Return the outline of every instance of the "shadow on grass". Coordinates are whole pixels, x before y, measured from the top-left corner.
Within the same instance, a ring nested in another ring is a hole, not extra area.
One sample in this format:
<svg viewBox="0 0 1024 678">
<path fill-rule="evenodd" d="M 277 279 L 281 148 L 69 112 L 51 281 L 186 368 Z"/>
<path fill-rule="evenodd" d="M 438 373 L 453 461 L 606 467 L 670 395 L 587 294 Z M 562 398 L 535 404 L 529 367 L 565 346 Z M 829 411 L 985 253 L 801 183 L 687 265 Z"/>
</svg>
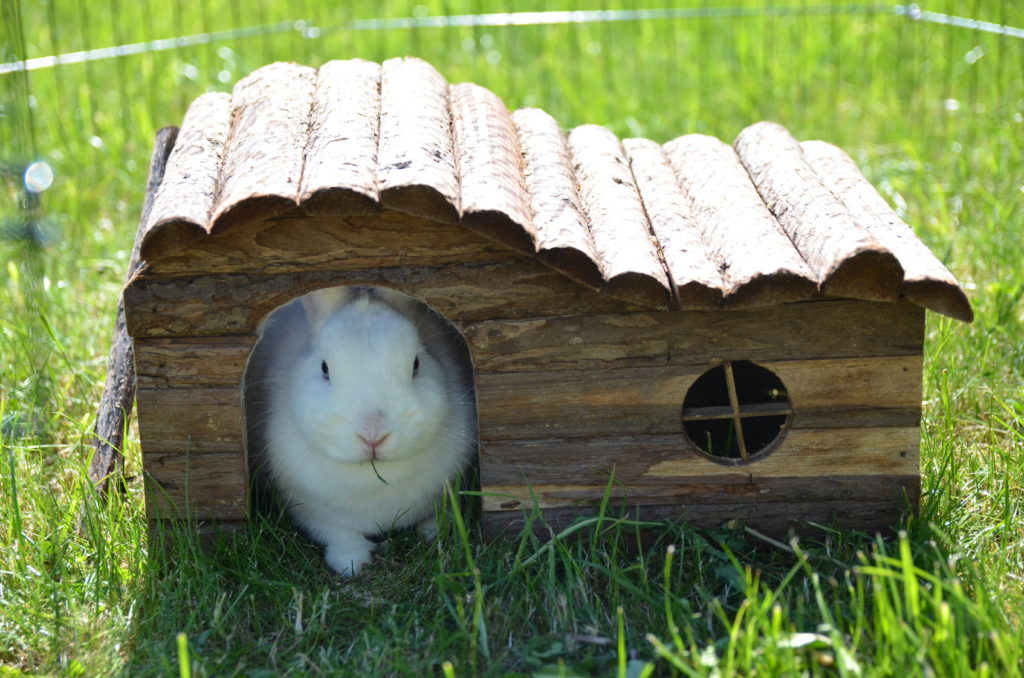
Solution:
<svg viewBox="0 0 1024 678">
<path fill-rule="evenodd" d="M 603 516 L 583 519 L 560 533 L 539 537 L 531 531 L 485 544 L 472 521 L 467 530 L 460 511 L 441 510 L 439 540 L 427 546 L 414 533 L 400 533 L 385 543 L 377 563 L 353 580 L 341 581 L 326 568 L 320 550 L 297 535 L 283 520 L 259 518 L 232 539 L 201 544 L 187 524 L 167 527 L 164 549 L 152 549 L 124 675 L 182 674 L 178 636 L 183 633 L 190 675 L 411 675 L 419 673 L 458 675 L 727 675 L 731 673 L 860 675 L 931 671 L 940 676 L 991 670 L 996 675 L 1012 675 L 1021 663 L 1020 637 L 969 564 L 960 559 L 930 522 L 924 518 L 910 518 L 888 537 L 821 528 L 799 539 L 774 540 L 744 528 L 700 531 L 669 523 L 637 523 L 611 505 Z"/>
</svg>

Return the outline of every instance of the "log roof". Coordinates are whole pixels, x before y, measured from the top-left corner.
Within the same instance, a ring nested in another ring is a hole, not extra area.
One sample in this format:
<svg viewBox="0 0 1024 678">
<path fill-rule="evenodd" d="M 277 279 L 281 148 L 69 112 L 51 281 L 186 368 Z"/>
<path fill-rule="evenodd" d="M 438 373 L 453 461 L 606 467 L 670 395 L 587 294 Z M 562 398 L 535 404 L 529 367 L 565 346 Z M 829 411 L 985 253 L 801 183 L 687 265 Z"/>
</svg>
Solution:
<svg viewBox="0 0 1024 678">
<path fill-rule="evenodd" d="M 606 128 L 587 124 L 565 132 L 550 115 L 533 107 L 510 112 L 495 94 L 472 83 L 450 85 L 431 65 L 412 57 L 377 64 L 360 60 L 332 61 L 317 69 L 290 63 L 269 64 L 236 83 L 232 93 L 204 93 L 189 107 L 141 236 L 141 256 L 150 263 L 247 220 L 264 219 L 298 208 L 317 215 L 366 215 L 385 209 L 464 226 L 540 260 L 583 284 L 641 305 L 690 309 L 771 305 L 824 295 L 869 300 L 905 300 L 967 322 L 974 316 L 961 286 L 869 183 L 844 151 L 824 141 L 797 141 L 781 125 L 762 121 L 743 130 L 731 146 L 711 136 L 690 133 L 662 145 L 647 139 L 619 139 Z"/>
</svg>

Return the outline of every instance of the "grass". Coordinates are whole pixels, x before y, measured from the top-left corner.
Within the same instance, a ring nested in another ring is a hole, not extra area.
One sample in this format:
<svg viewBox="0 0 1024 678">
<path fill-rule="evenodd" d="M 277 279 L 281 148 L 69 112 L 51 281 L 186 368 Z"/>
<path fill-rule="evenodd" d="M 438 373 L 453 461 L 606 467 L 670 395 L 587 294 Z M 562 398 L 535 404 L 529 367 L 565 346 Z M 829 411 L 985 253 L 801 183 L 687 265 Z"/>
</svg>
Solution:
<svg viewBox="0 0 1024 678">
<path fill-rule="evenodd" d="M 479 1 L 350 3 L 344 10 L 313 2 L 95 3 L 4 3 L 4 60 L 306 17 L 325 30 L 313 39 L 294 31 L 0 77 L 3 93 L 0 270 L 0 676 L 30 674 L 82 675 L 641 675 L 1018 675 L 1024 663 L 1024 274 L 1021 232 L 1024 202 L 1024 40 L 898 18 L 889 8 L 772 14 L 770 3 L 743 3 L 752 15 L 578 25 L 362 31 L 330 29 L 356 18 L 504 11 L 509 7 Z M 224 89 L 254 67 L 281 58 L 313 64 L 354 55 L 376 60 L 404 53 L 427 57 L 452 81 L 474 80 L 496 91 L 510 106 L 541 105 L 568 127 L 588 121 L 661 140 L 697 130 L 730 139 L 746 124 L 766 117 L 784 123 L 800 138 L 822 137 L 848 148 L 874 183 L 969 288 L 978 319 L 969 326 L 928 314 L 920 516 L 906 518 L 897 537 L 830 531 L 800 542 L 771 542 L 743 530 L 696 531 L 665 524 L 640 548 L 636 525 L 618 519 L 614 505 L 584 538 L 480 543 L 473 527 L 444 512 L 439 540 L 431 547 L 400 535 L 366 576 L 343 585 L 329 575 L 316 551 L 278 522 L 256 521 L 236 543 L 203 551 L 186 528 L 169 535 L 169 552 L 148 546 L 136 438 L 127 444 L 129 484 L 123 500 L 100 502 L 87 485 L 89 433 L 101 390 L 114 313 L 138 213 L 153 131 L 179 121 L 189 100 L 207 89 Z M 925 8 L 1023 26 L 1024 11 L 1016 2 L 939 2 Z M 54 185 L 35 198 L 20 191 L 19 168 L 38 157 L 54 167 Z M 568 3 L 516 3 L 515 10 L 571 7 Z"/>
</svg>

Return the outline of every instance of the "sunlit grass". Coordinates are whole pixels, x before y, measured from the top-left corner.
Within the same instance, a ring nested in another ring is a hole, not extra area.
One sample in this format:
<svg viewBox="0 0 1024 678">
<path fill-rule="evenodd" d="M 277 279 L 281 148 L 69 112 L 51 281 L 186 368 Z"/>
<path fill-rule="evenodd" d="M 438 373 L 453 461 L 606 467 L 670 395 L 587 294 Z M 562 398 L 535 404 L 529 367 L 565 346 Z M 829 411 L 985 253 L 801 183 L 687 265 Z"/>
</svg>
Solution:
<svg viewBox="0 0 1024 678">
<path fill-rule="evenodd" d="M 1022 671 L 1024 580 L 1024 202 L 1024 40 L 908 21 L 883 6 L 858 12 L 830 11 L 568 26 L 486 27 L 351 32 L 338 27 L 358 18 L 513 10 L 483 2 L 285 3 L 279 2 L 140 3 L 49 1 L 22 5 L 24 49 L 5 41 L 6 60 L 306 17 L 323 31 L 315 40 L 290 32 L 0 77 L 3 91 L 0 270 L 0 673 L 176 675 L 182 632 L 192 675 L 439 674 L 446 659 L 455 675 L 613 675 L 654 662 L 654 675 L 1013 675 Z M 102 385 L 115 308 L 134 234 L 153 134 L 158 127 L 179 122 L 190 99 L 209 89 L 227 90 L 235 80 L 268 61 L 287 59 L 316 65 L 333 58 L 382 59 L 407 53 L 427 58 L 451 81 L 472 80 L 492 89 L 511 106 L 540 105 L 568 127 L 590 121 L 663 141 L 696 130 L 731 140 L 747 123 L 775 118 L 801 138 L 825 138 L 847 148 L 880 190 L 968 288 L 978 319 L 970 326 L 929 314 L 925 366 L 921 517 L 905 521 L 899 538 L 830 531 L 795 544 L 732 531 L 702 532 L 666 525 L 641 547 L 635 525 L 609 517 L 584 538 L 480 543 L 473 528 L 443 519 L 440 540 L 430 547 L 400 536 L 364 578 L 342 585 L 327 572 L 317 551 L 275 521 L 257 523 L 236 542 L 204 551 L 186 528 L 161 537 L 171 548 L 149 549 L 137 443 L 129 441 L 127 495 L 99 503 L 86 481 L 89 434 Z M 948 2 L 927 8 L 1024 26 L 1019 2 Z M 57 178 L 33 206 L 20 189 L 19 168 L 36 158 L 52 164 Z M 515 3 L 515 11 L 568 8 L 570 3 Z M 758 11 L 774 5 L 739 3 Z"/>
</svg>

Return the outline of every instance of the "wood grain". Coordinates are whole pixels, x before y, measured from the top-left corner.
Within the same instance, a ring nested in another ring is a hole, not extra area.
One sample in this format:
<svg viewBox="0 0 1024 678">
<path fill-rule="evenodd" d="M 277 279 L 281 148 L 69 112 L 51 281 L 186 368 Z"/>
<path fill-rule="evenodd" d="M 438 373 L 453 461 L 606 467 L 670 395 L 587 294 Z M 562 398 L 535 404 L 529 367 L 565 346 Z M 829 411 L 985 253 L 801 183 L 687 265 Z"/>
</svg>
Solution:
<svg viewBox="0 0 1024 678">
<path fill-rule="evenodd" d="M 144 273 L 149 278 L 178 277 L 195 278 L 195 270 L 205 274 L 282 272 L 358 269 L 402 265 L 416 266 L 504 259 L 511 255 L 507 248 L 457 224 L 447 224 L 386 210 L 374 216 L 308 216 L 296 210 L 267 221 L 254 221 L 239 226 L 219 237 L 202 239 L 181 252 L 152 263 Z"/>
<path fill-rule="evenodd" d="M 823 183 L 803 157 L 799 144 L 784 127 L 775 123 L 761 122 L 745 128 L 735 140 L 734 146 L 756 187 L 803 258 L 808 262 L 824 293 L 834 296 L 878 300 L 891 300 L 898 296 L 903 278 L 903 270 L 897 258 L 865 229 L 858 225 L 844 205 Z"/>
<path fill-rule="evenodd" d="M 598 257 L 590 230 L 584 218 L 577 184 L 572 170 L 567 143 L 562 129 L 552 117 L 540 109 L 528 108 L 515 111 L 512 116 L 522 151 L 526 186 L 533 215 L 533 238 L 538 256 L 545 262 L 574 279 L 594 289 L 602 287 L 604 280 L 597 265 Z"/>
<path fill-rule="evenodd" d="M 807 141 L 800 144 L 803 156 L 831 192 L 841 200 L 855 221 L 897 257 L 904 271 L 902 294 L 913 303 L 963 321 L 973 321 L 973 310 L 963 290 L 953 276 L 911 229 L 891 208 L 860 171 L 856 165 L 842 149 L 823 141 Z"/>
<path fill-rule="evenodd" d="M 142 225 L 141 257 L 148 263 L 181 249 L 207 233 L 221 174 L 221 162 L 231 125 L 230 96 L 224 93 L 206 93 L 197 98 L 188 108 L 167 163 L 164 179 L 159 186 L 146 220 Z"/>
<path fill-rule="evenodd" d="M 141 447 L 147 454 L 190 454 L 196 457 L 211 453 L 240 452 L 243 448 L 243 428 L 241 388 L 140 389 L 136 392 Z"/>
<path fill-rule="evenodd" d="M 309 132 L 309 120 L 317 72 L 311 68 L 288 63 L 276 63 L 258 69 L 235 84 L 231 99 L 232 128 L 224 152 L 219 189 L 212 212 L 210 234 L 221 233 L 239 224 L 256 219 L 263 220 L 293 208 L 298 202 L 304 155 Z"/>
<path fill-rule="evenodd" d="M 453 145 L 447 81 L 429 64 L 415 57 L 388 59 L 382 66 L 380 139 L 377 174 L 379 183 L 381 204 L 390 209 L 446 223 L 457 223 L 460 215 L 460 191 Z"/>
<path fill-rule="evenodd" d="M 609 488 L 607 473 L 604 484 L 591 485 L 537 484 L 527 487 L 521 485 L 505 486 L 487 484 L 482 506 L 485 512 L 530 509 L 535 506 L 544 509 L 572 506 L 591 506 L 599 504 L 605 496 L 610 497 L 613 505 L 624 500 L 629 503 L 661 505 L 674 504 L 679 506 L 729 504 L 748 504 L 763 505 L 798 502 L 861 501 L 867 502 L 888 501 L 898 502 L 919 492 L 919 475 L 883 475 L 873 474 L 820 477 L 809 483 L 807 476 L 777 477 L 724 475 L 720 476 L 707 475 L 675 478 L 672 483 L 645 485 L 643 477 L 627 483 L 616 474 Z"/>
<path fill-rule="evenodd" d="M 535 250 L 532 234 L 534 230 L 524 177 L 521 154 L 515 128 L 510 115 L 501 99 L 485 88 L 469 83 L 450 86 L 449 93 L 452 112 L 452 127 L 461 187 L 462 224 L 522 253 L 533 254 Z"/>
<path fill-rule="evenodd" d="M 545 438 L 583 438 L 583 446 L 602 436 L 630 436 L 680 433 L 682 401 L 689 386 L 704 370 L 699 365 L 578 372 L 477 374 L 477 393 L 481 440 L 486 443 Z M 907 413 L 914 413 L 920 402 L 920 358 L 911 357 L 821 361 L 788 361 L 760 363 L 775 372 L 786 386 L 796 412 L 792 424 L 793 432 L 809 425 L 841 427 L 843 421 L 855 421 L 860 411 L 893 430 L 894 425 L 906 424 Z M 148 451 L 202 454 L 241 449 L 243 437 L 240 388 L 225 386 L 139 389 L 137 395 L 142 446 Z M 163 373 L 173 375 L 180 371 L 184 362 L 181 356 L 163 365 Z M 227 374 L 225 382 L 240 384 L 240 375 Z M 842 390 L 834 391 L 834 383 L 845 383 Z"/>
<path fill-rule="evenodd" d="M 588 439 L 555 438 L 482 442 L 480 474 L 482 486 L 488 492 L 494 487 L 554 486 L 571 484 L 605 487 L 613 470 L 617 481 L 627 485 L 674 485 L 699 482 L 706 477 L 715 482 L 728 478 L 735 482 L 781 477 L 800 477 L 805 478 L 859 476 L 866 474 L 918 475 L 919 431 L 916 425 L 858 428 L 792 428 L 774 451 L 747 464 L 731 465 L 712 460 L 692 446 L 681 432 L 639 435 L 610 435 Z"/>
<path fill-rule="evenodd" d="M 813 298 L 817 292 L 817 280 L 764 203 L 732 148 L 713 137 L 692 133 L 665 144 L 665 150 L 680 186 L 691 203 L 696 224 L 724 283 L 724 304 L 739 307 L 770 306 Z"/>
<path fill-rule="evenodd" d="M 239 388 L 249 355 L 256 341 L 256 337 L 252 335 L 233 336 L 136 339 L 134 345 L 135 365 L 138 387 L 142 389 L 181 389 L 197 387 Z"/>
<path fill-rule="evenodd" d="M 604 291 L 613 296 L 654 308 L 668 308 L 670 300 L 669 282 L 622 147 L 615 135 L 604 127 L 585 125 L 574 129 L 568 134 L 568 145 L 573 169 L 579 184 L 583 210 L 588 221 L 598 259 L 597 263 L 605 282 Z"/>
<path fill-rule="evenodd" d="M 415 265 L 360 269 L 331 269 L 276 273 L 231 274 L 168 278 L 137 277 L 125 289 L 127 327 L 132 337 L 235 335 L 252 333 L 267 314 L 289 300 L 320 287 L 345 284 L 378 285 L 397 289 L 422 299 L 453 321 L 461 322 L 489 318 L 530 317 L 539 314 L 605 313 L 640 309 L 619 300 L 589 290 L 544 265 L 502 248 L 501 260 L 476 262 Z M 415 240 L 409 237 L 410 259 L 415 255 Z M 464 230 L 479 241 L 483 238 Z"/>
<path fill-rule="evenodd" d="M 93 453 L 88 473 L 93 486 L 103 495 L 107 492 L 110 480 L 123 468 L 122 448 L 124 435 L 133 408 L 137 381 L 135 372 L 133 347 L 127 331 L 123 298 L 119 297 L 112 343 L 108 361 L 104 387 L 93 429 Z M 168 127 L 157 131 L 149 168 L 146 191 L 135 241 L 126 277 L 130 281 L 141 263 L 140 252 L 145 229 L 155 196 L 164 176 L 167 162 L 175 144 L 178 128 Z"/>
<path fill-rule="evenodd" d="M 695 221 L 691 204 L 679 186 L 674 173 L 660 145 L 647 139 L 625 139 L 623 143 L 645 210 L 664 257 L 677 307 L 691 310 L 716 308 L 722 301 L 724 284 Z"/>
<path fill-rule="evenodd" d="M 891 531 L 898 525 L 900 517 L 906 509 L 916 507 L 916 500 L 911 497 L 909 501 L 864 501 L 858 500 L 815 502 L 792 501 L 767 504 L 741 504 L 731 503 L 700 505 L 614 505 L 609 508 L 605 528 L 621 515 L 633 520 L 654 522 L 671 521 L 704 528 L 719 528 L 728 524 L 747 525 L 769 536 L 783 537 L 791 531 L 801 534 L 818 533 L 822 526 L 868 531 Z M 547 539 L 570 526 L 577 518 L 597 515 L 597 507 L 548 508 L 541 519 L 528 524 L 541 539 Z M 499 511 L 484 513 L 482 517 L 483 533 L 486 539 L 513 538 L 527 526 L 527 511 Z M 589 534 L 583 529 L 577 536 Z"/>
<path fill-rule="evenodd" d="M 906 360 L 920 359 L 920 324 L 898 322 L 895 328 L 885 318 L 873 313 L 870 302 L 828 302 L 848 307 L 862 305 L 856 316 L 865 322 L 849 325 L 855 334 L 839 336 L 816 325 L 814 312 L 791 313 L 788 319 L 798 327 L 806 323 L 810 333 L 795 332 L 796 340 L 780 345 L 760 341 L 759 331 L 734 313 L 722 315 L 732 323 L 711 323 L 700 331 L 684 332 L 689 323 L 670 314 L 635 313 L 619 315 L 570 316 L 564 317 L 471 323 L 462 325 L 479 372 L 537 372 L 571 370 L 596 371 L 629 367 L 668 367 L 688 364 L 700 369 L 722 360 L 743 358 L 764 362 L 782 362 L 792 366 L 817 358 L 854 361 L 861 358 L 902 358 L 893 363 L 893 369 L 912 371 Z M 140 388 L 205 386 L 236 387 L 255 338 L 253 334 L 236 336 L 139 338 L 135 339 L 135 361 Z M 729 349 L 714 345 L 710 338 L 722 332 Z M 885 406 L 884 392 L 879 392 L 879 406 Z M 572 341 L 590 334 L 590 341 Z"/>
<path fill-rule="evenodd" d="M 671 312 L 643 311 L 579 315 L 568 312 L 556 316 L 465 320 L 459 324 L 481 372 L 503 371 L 592 370 L 611 368 L 679 364 L 707 365 L 724 360 L 780 360 L 920 355 L 923 348 L 924 311 L 912 304 L 832 300 L 783 305 L 777 308 L 711 312 Z"/>
<path fill-rule="evenodd" d="M 603 436 L 675 433 L 681 430 L 682 403 L 689 388 L 709 365 L 677 365 L 584 371 L 577 370 L 510 373 L 477 373 L 477 395 L 481 442 L 540 438 L 591 438 Z M 831 412 L 840 422 L 851 410 L 893 408 L 899 418 L 907 408 L 919 408 L 921 393 L 920 379 L 921 357 L 915 356 L 892 357 L 780 361 L 762 361 L 757 363 L 775 372 L 785 385 L 795 410 L 793 428 L 803 427 L 805 418 L 828 419 Z"/>
<path fill-rule="evenodd" d="M 248 502 L 247 473 L 244 456 L 241 451 L 200 455 L 152 453 L 146 449 L 143 456 L 145 475 L 147 517 L 151 520 L 188 517 L 194 520 L 237 520 L 246 518 Z"/>
<path fill-rule="evenodd" d="M 381 68 L 379 64 L 358 59 L 330 61 L 318 68 L 312 104 L 308 142 L 305 149 L 300 198 L 306 213 L 334 215 L 373 214 L 379 209 L 376 171 L 380 116 L 380 92 Z"/>
</svg>

